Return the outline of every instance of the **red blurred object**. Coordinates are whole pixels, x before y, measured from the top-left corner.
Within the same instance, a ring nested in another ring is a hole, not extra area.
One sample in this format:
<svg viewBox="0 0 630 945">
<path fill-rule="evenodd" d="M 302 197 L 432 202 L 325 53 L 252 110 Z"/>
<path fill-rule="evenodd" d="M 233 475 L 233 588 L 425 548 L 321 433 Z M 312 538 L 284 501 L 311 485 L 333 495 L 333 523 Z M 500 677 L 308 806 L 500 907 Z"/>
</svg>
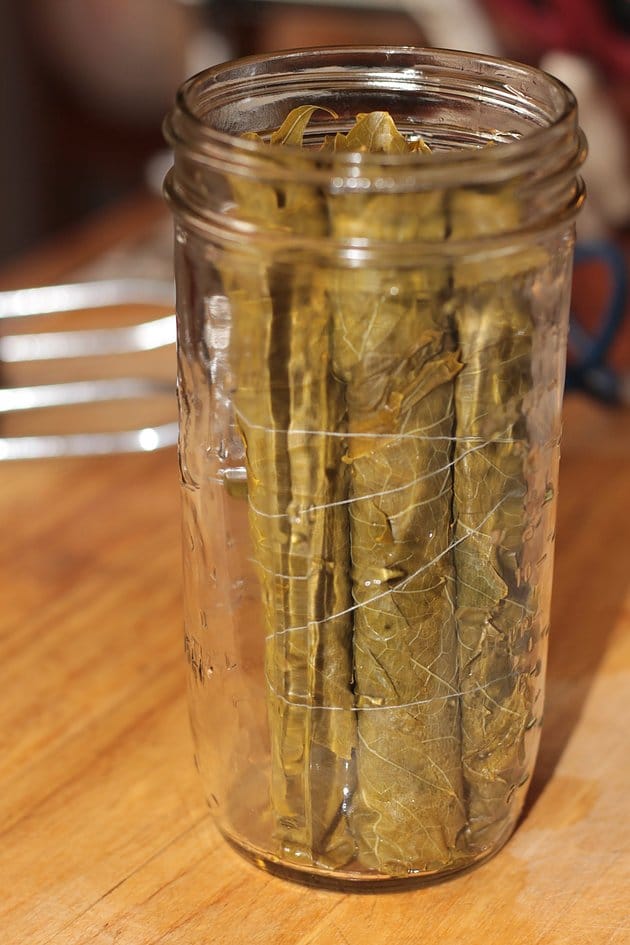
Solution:
<svg viewBox="0 0 630 945">
<path fill-rule="evenodd" d="M 617 78 L 630 79 L 630 38 L 617 28 L 602 7 L 600 0 L 547 0 L 542 4 L 527 0 L 484 0 L 485 5 L 494 17 L 537 48 L 541 52 L 551 49 L 560 49 L 584 55 L 597 62 L 604 71 Z"/>
</svg>

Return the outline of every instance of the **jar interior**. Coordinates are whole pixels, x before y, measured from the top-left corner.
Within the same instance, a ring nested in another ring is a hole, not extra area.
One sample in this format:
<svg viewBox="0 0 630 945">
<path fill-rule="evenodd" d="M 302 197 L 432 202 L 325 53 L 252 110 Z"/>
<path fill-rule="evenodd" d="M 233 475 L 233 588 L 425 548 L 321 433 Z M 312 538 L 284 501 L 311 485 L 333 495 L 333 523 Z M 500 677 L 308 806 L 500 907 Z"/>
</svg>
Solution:
<svg viewBox="0 0 630 945">
<path fill-rule="evenodd" d="M 358 113 L 384 110 L 390 113 L 403 132 L 422 135 L 434 149 L 447 150 L 475 147 L 490 141 L 514 141 L 560 121 L 573 101 L 566 88 L 550 76 L 525 66 L 446 51 L 369 49 L 361 50 L 314 50 L 228 64 L 190 81 L 181 98 L 188 112 L 216 132 L 236 137 L 253 130 L 263 134 L 278 127 L 291 109 L 301 104 L 317 104 L 336 112 L 339 119 L 317 113 L 309 140 L 315 146 L 327 132 L 347 131 Z"/>
<path fill-rule="evenodd" d="M 186 630 L 191 712 L 198 766 L 223 835 L 261 866 L 289 875 L 390 885 L 455 872 L 494 854 L 507 839 L 519 815 L 532 771 L 540 730 L 548 625 L 561 395 L 573 240 L 569 217 L 578 205 L 577 165 L 580 153 L 573 99 L 555 79 L 524 66 L 439 50 L 305 50 L 221 66 L 188 82 L 170 122 L 177 159 L 169 193 L 177 207 L 180 445 L 184 506 Z M 324 134 L 348 130 L 359 112 L 388 110 L 402 132 L 423 137 L 438 155 L 318 152 Z M 307 132 L 307 148 L 272 148 L 238 137 L 248 130 L 269 136 L 296 105 L 322 105 Z"/>
</svg>

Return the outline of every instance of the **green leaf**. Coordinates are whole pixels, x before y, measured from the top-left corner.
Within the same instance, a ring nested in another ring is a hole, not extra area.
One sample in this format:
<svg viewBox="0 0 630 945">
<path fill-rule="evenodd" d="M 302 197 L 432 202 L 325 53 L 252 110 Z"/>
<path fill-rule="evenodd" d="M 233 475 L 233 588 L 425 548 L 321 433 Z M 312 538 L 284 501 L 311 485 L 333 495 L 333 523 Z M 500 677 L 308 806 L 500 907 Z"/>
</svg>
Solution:
<svg viewBox="0 0 630 945">
<path fill-rule="evenodd" d="M 530 273 L 546 261 L 538 248 L 529 247 L 491 262 L 419 263 L 413 269 L 361 266 L 332 268 L 307 258 L 289 266 L 263 254 L 252 263 L 226 255 L 222 276 L 233 314 L 234 399 L 246 448 L 252 542 L 259 570 L 265 620 L 271 762 L 271 802 L 279 858 L 335 870 L 350 863 L 391 875 L 457 868 L 503 840 L 512 825 L 531 762 L 527 739 L 535 715 L 534 690 L 519 668 L 538 598 L 523 557 L 527 472 L 525 404 L 532 391 L 532 312 L 525 289 Z M 472 239 L 519 226 L 521 205 L 507 190 L 489 194 L 470 189 L 415 194 L 329 193 L 307 184 L 270 185 L 236 178 L 232 183 L 236 214 L 263 226 L 297 236 L 407 243 L 422 240 Z M 406 138 L 386 111 L 358 115 L 351 131 L 323 137 L 322 152 L 431 153 L 422 138 Z M 301 147 L 317 105 L 295 107 L 270 138 L 271 146 Z"/>
<path fill-rule="evenodd" d="M 398 130 L 391 116 L 386 112 L 361 113 L 357 117 L 355 125 L 347 135 L 345 141 L 345 150 L 387 154 L 404 153 L 409 151 L 408 143 Z"/>
<path fill-rule="evenodd" d="M 271 145 L 289 145 L 299 147 L 303 146 L 303 138 L 307 127 L 314 113 L 321 109 L 333 117 L 337 117 L 334 111 L 323 106 L 311 105 L 298 106 L 290 112 L 280 127 L 271 134 L 270 141 Z"/>
</svg>

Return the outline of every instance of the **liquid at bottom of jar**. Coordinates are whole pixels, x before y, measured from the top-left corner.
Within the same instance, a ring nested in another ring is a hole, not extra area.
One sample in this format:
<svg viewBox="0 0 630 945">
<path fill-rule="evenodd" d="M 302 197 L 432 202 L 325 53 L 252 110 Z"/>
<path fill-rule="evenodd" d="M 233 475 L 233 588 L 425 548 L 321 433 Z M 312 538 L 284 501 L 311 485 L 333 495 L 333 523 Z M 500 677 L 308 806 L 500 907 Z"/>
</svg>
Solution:
<svg viewBox="0 0 630 945">
<path fill-rule="evenodd" d="M 390 891 L 427 886 L 453 878 L 464 872 L 480 866 L 498 853 L 511 837 L 513 830 L 512 826 L 496 845 L 464 862 L 458 863 L 449 868 L 426 871 L 410 871 L 408 875 L 390 875 L 374 871 L 354 870 L 350 867 L 339 870 L 326 870 L 313 866 L 300 867 L 271 854 L 268 850 L 262 849 L 220 827 L 223 837 L 237 853 L 262 870 L 283 879 L 311 886 L 339 891 L 359 891 L 363 892 Z"/>
<path fill-rule="evenodd" d="M 301 865 L 277 852 L 271 811 L 265 792 L 261 792 L 261 771 L 254 771 L 248 788 L 247 779 L 241 779 L 238 787 L 230 792 L 226 811 L 218 811 L 217 825 L 223 837 L 237 853 L 262 870 L 284 879 L 303 884 L 340 891 L 381 891 L 420 887 L 447 880 L 482 864 L 498 853 L 512 836 L 522 805 L 514 805 L 513 814 L 500 837 L 486 849 L 477 853 L 470 853 L 447 866 L 429 870 L 413 870 L 395 875 L 349 863 L 342 868 L 323 868 L 311 863 Z"/>
</svg>

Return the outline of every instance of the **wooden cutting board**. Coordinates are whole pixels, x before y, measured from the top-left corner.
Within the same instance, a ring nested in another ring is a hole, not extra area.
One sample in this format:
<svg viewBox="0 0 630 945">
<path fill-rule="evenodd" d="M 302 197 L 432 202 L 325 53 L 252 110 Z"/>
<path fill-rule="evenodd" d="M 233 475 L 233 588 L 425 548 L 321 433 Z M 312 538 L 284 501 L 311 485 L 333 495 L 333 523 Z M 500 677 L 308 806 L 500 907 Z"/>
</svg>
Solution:
<svg viewBox="0 0 630 945">
<path fill-rule="evenodd" d="M 207 811 L 194 767 L 186 711 L 182 638 L 177 465 L 174 451 L 135 456 L 0 465 L 0 666 L 0 945 L 158 945 L 509 945 L 621 945 L 630 941 L 630 411 L 607 411 L 575 395 L 566 404 L 546 722 L 538 764 L 523 819 L 506 849 L 481 868 L 434 887 L 390 894 L 343 894 L 309 889 L 266 875 L 239 857 L 219 837 Z M 143 209 L 109 218 L 61 251 L 23 263 L 21 274 L 33 282 L 65 277 L 91 238 L 100 252 L 105 231 L 112 243 L 144 228 L 154 217 Z"/>
</svg>

